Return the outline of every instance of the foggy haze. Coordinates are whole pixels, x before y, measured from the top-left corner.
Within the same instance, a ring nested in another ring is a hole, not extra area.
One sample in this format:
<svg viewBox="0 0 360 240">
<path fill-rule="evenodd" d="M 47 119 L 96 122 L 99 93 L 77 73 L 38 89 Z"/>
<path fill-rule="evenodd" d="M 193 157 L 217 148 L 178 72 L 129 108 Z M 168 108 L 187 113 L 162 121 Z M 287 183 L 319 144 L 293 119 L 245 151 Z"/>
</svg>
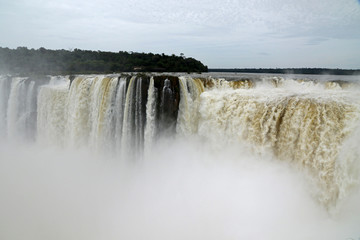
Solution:
<svg viewBox="0 0 360 240">
<path fill-rule="evenodd" d="M 95 156 L 88 151 L 76 150 L 63 150 L 38 146 L 4 144 L 0 148 L 0 186 L 2 194 L 1 200 L 0 235 L 1 239 L 15 240 L 30 239 L 44 240 L 49 239 L 135 239 L 251 239 L 255 238 L 278 239 L 327 239 L 331 240 L 357 238 L 360 212 L 358 205 L 360 198 L 358 191 L 341 204 L 341 211 L 329 218 L 329 214 L 317 204 L 311 196 L 302 176 L 289 166 L 267 158 L 254 158 L 243 150 L 226 149 L 220 156 L 206 151 L 199 152 L 201 145 L 185 143 L 179 141 L 158 146 L 154 154 L 147 156 L 141 164 L 120 163 L 111 158 Z"/>
</svg>

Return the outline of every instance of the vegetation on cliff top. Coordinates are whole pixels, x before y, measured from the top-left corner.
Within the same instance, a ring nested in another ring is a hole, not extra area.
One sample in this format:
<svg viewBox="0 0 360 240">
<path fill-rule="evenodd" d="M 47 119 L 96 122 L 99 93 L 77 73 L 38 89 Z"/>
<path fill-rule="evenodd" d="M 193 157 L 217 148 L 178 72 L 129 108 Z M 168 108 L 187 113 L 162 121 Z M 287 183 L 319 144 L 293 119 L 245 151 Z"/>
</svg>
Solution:
<svg viewBox="0 0 360 240">
<path fill-rule="evenodd" d="M 209 69 L 199 61 L 190 57 L 186 57 L 181 53 L 179 57 L 173 54 L 171 56 L 163 54 L 143 53 L 120 51 L 116 53 L 114 52 L 95 51 L 75 49 L 73 50 L 51 50 L 43 48 L 35 49 L 29 49 L 25 47 L 19 47 L 15 49 L 4 48 L 0 47 L 0 74 L 23 75 L 56 75 L 79 74 L 128 72 L 226 72 L 249 73 L 299 74 L 318 74 L 349 75 L 360 74 L 360 69 L 347 70 L 341 69 L 313 68 L 243 68 L 223 69 L 217 68 Z"/>
<path fill-rule="evenodd" d="M 0 73 L 17 74 L 75 74 L 98 73 L 129 72 L 206 72 L 208 68 L 199 61 L 193 58 L 188 58 L 181 54 L 181 56 L 160 54 L 131 52 L 119 51 L 119 53 L 99 51 L 82 50 L 78 49 L 71 50 L 51 50 L 43 48 L 35 49 L 29 49 L 25 47 L 19 47 L 15 49 L 4 48 L 0 47 Z"/>
</svg>

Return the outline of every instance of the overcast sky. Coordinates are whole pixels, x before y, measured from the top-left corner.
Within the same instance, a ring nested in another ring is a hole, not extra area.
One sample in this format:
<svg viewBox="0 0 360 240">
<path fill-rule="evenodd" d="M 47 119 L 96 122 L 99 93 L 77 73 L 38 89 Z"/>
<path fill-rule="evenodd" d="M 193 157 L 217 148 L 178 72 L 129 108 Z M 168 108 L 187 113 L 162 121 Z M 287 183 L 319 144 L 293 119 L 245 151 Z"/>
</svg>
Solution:
<svg viewBox="0 0 360 240">
<path fill-rule="evenodd" d="M 342 68 L 360 68 L 360 0 L 158 0 L 0 0 L 0 46 L 12 48 L 23 46 L 30 48 L 69 49 L 75 48 L 108 51 L 128 51 L 161 53 L 178 55 L 182 53 L 189 57 L 194 57 L 210 67 L 230 68 L 235 67 L 319 67 Z"/>
</svg>

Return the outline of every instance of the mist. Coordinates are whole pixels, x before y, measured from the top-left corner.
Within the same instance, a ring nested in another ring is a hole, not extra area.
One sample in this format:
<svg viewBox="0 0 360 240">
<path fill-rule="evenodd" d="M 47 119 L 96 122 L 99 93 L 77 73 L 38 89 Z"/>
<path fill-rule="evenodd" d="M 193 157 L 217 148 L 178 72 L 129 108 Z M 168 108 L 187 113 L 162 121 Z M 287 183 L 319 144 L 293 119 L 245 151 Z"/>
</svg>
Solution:
<svg viewBox="0 0 360 240">
<path fill-rule="evenodd" d="M 360 198 L 359 191 L 354 191 L 352 195 L 341 203 L 336 213 L 331 214 L 318 204 L 310 194 L 309 187 L 300 173 L 286 163 L 267 157 L 256 156 L 236 146 L 226 148 L 218 154 L 197 141 L 168 140 L 158 143 L 152 152 L 142 159 L 132 163 L 117 157 L 100 155 L 86 149 L 64 149 L 53 147 L 45 147 L 38 144 L 20 144 L 2 143 L 0 147 L 0 190 L 2 194 L 0 202 L 0 238 L 9 240 L 24 239 L 203 239 L 357 239 L 359 235 L 360 210 L 358 206 Z"/>
</svg>

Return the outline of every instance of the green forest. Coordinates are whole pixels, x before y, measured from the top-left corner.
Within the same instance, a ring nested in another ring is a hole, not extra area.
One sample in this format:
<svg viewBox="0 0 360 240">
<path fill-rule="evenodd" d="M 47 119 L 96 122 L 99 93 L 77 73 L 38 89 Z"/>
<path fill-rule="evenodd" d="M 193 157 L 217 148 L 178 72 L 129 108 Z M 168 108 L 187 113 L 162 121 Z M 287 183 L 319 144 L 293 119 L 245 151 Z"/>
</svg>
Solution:
<svg viewBox="0 0 360 240">
<path fill-rule="evenodd" d="M 360 69 L 349 70 L 339 69 L 317 68 L 234 68 L 230 69 L 216 68 L 210 69 L 199 61 L 190 57 L 185 57 L 183 53 L 178 56 L 174 54 L 170 55 L 149 53 L 128 52 L 124 51 L 114 52 L 83 50 L 78 49 L 70 50 L 52 50 L 43 48 L 35 49 L 29 49 L 26 47 L 20 47 L 13 49 L 0 47 L 0 74 L 25 75 L 55 75 L 103 73 L 136 72 L 186 72 L 190 73 L 213 72 L 255 73 L 294 74 L 320 74 L 343 75 L 351 75 L 360 74 Z"/>
<path fill-rule="evenodd" d="M 78 49 L 70 50 L 51 50 L 43 48 L 35 49 L 29 49 L 26 47 L 19 47 L 15 49 L 4 48 L 0 47 L 0 73 L 13 74 L 76 74 L 103 73 L 126 72 L 207 72 L 207 66 L 203 65 L 200 61 L 190 57 L 185 57 L 182 53 L 181 56 L 149 53 L 143 53 L 120 51 L 116 53 L 112 52 L 83 50 Z"/>
</svg>

